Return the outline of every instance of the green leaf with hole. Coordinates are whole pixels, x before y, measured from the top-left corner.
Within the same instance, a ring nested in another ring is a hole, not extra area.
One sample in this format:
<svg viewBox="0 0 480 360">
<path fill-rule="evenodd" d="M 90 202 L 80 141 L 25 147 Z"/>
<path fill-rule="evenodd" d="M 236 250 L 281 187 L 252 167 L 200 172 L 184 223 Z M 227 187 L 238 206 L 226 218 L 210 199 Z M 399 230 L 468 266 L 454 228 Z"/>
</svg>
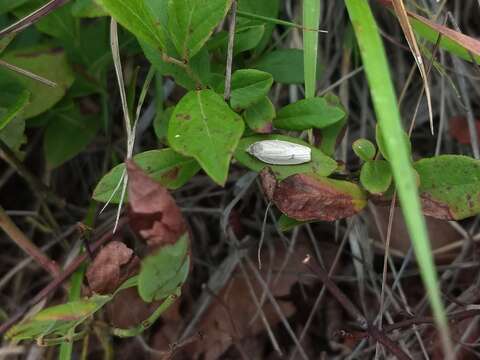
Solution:
<svg viewBox="0 0 480 360">
<path fill-rule="evenodd" d="M 189 91 L 177 104 L 170 119 L 168 133 L 168 141 L 173 149 L 186 156 L 192 156 L 197 160 L 208 175 L 218 184 L 224 185 L 226 181 L 231 157 L 244 130 L 244 123 L 241 117 L 231 110 L 220 95 L 211 90 Z"/>
<path fill-rule="evenodd" d="M 4 68 L 0 66 L 0 85 L 3 87 L 4 80 L 9 82 L 16 81 L 31 93 L 30 101 L 22 112 L 22 117 L 26 119 L 40 114 L 49 109 L 59 101 L 65 94 L 67 90 L 72 84 L 74 80 L 74 76 L 63 51 L 57 47 L 47 45 L 43 45 L 9 51 L 7 51 L 3 54 L 2 59 L 11 64 L 45 78 L 56 83 L 57 86 L 51 87 L 25 76 Z"/>
<path fill-rule="evenodd" d="M 19 324 L 14 326 L 6 333 L 6 337 L 15 341 L 26 340 L 33 340 L 35 339 L 44 340 L 49 337 L 53 339 L 67 335 L 69 331 L 79 325 L 91 316 L 110 300 L 112 296 L 95 295 L 90 298 L 84 299 L 50 307 L 42 310 L 31 318 L 28 318 Z"/>
<path fill-rule="evenodd" d="M 280 109 L 274 122 L 275 127 L 287 130 L 294 130 L 301 131 L 313 128 L 317 128 L 322 129 L 338 122 L 345 118 L 346 114 L 343 108 L 336 104 L 331 104 L 325 97 L 312 97 L 314 98 L 304 99 L 288 105 Z"/>
<path fill-rule="evenodd" d="M 420 183 L 419 190 L 423 206 L 423 210 L 426 215 L 448 220 L 458 220 L 477 215 L 480 213 L 480 161 L 466 156 L 458 155 L 443 155 L 435 157 L 422 159 L 414 163 L 414 168 L 418 172 L 420 179 Z"/>
<path fill-rule="evenodd" d="M 310 172 L 320 176 L 327 176 L 333 173 L 337 168 L 337 162 L 333 159 L 327 156 L 318 149 L 310 145 L 304 141 L 297 138 L 283 135 L 256 135 L 241 139 L 234 155 L 237 161 L 238 161 L 243 165 L 254 171 L 259 172 L 267 166 L 271 168 L 277 179 L 281 180 L 293 174 Z M 267 164 L 255 158 L 246 151 L 249 146 L 255 142 L 264 140 L 281 140 L 295 143 L 310 147 L 312 160 L 308 163 L 293 165 L 273 165 Z"/>
<path fill-rule="evenodd" d="M 352 148 L 355 153 L 358 157 L 364 161 L 369 161 L 374 159 L 376 152 L 376 148 L 374 144 L 370 141 L 368 139 L 360 138 L 362 139 L 358 139 L 352 144 Z"/>
<path fill-rule="evenodd" d="M 145 0 L 97 0 L 98 3 L 119 23 L 141 40 L 156 48 L 164 49 L 166 46 L 166 37 L 151 8 Z"/>
<path fill-rule="evenodd" d="M 172 294 L 183 284 L 187 277 L 190 269 L 189 240 L 188 232 L 178 239 L 174 244 L 161 247 L 156 253 L 148 256 L 143 260 L 138 280 L 138 290 L 139 294 L 144 301 L 149 302 L 163 299 Z"/>
<path fill-rule="evenodd" d="M 172 41 L 181 57 L 186 60 L 191 58 L 200 50 L 210 37 L 217 25 L 222 21 L 231 5 L 232 0 L 170 0 L 168 4 L 168 27 Z"/>
<path fill-rule="evenodd" d="M 83 115 L 75 105 L 71 104 L 53 112 L 45 132 L 44 141 L 44 150 L 48 166 L 52 168 L 58 167 L 78 154 L 93 140 L 96 135 L 100 125 L 100 119 L 96 116 L 89 116 Z"/>
<path fill-rule="evenodd" d="M 231 107 L 236 111 L 247 108 L 260 101 L 267 95 L 273 83 L 273 79 L 271 74 L 261 71 L 253 69 L 242 69 L 234 72 L 232 76 L 231 87 L 232 90 L 230 100 Z"/>
<path fill-rule="evenodd" d="M 378 195 L 382 194 L 388 190 L 392 182 L 392 174 L 391 170 L 390 165 L 387 161 L 383 160 L 367 160 L 363 165 L 361 169 L 360 176 L 360 181 L 363 187 L 368 191 L 373 194 Z"/>
<path fill-rule="evenodd" d="M 200 167 L 198 163 L 192 158 L 183 156 L 168 148 L 168 149 L 146 151 L 138 154 L 133 157 L 135 163 L 139 166 L 153 179 L 169 189 L 176 189 L 182 186 L 187 182 L 199 171 Z M 123 163 L 116 166 L 112 169 L 100 180 L 95 189 L 92 196 L 96 200 L 102 202 L 107 202 L 119 182 L 125 167 Z M 120 195 L 121 191 L 117 191 L 117 193 L 112 197 L 111 202 L 117 204 L 120 200 Z"/>
<path fill-rule="evenodd" d="M 272 122 L 275 116 L 275 110 L 274 106 L 268 97 L 264 97 L 264 98 L 255 104 L 245 110 L 244 114 L 243 114 L 245 121 L 249 128 L 258 133 L 270 133 L 272 130 Z"/>
<path fill-rule="evenodd" d="M 304 71 L 303 50 L 299 49 L 280 49 L 269 52 L 261 57 L 255 64 L 254 68 L 271 74 L 276 82 L 287 84 L 304 84 Z"/>
</svg>

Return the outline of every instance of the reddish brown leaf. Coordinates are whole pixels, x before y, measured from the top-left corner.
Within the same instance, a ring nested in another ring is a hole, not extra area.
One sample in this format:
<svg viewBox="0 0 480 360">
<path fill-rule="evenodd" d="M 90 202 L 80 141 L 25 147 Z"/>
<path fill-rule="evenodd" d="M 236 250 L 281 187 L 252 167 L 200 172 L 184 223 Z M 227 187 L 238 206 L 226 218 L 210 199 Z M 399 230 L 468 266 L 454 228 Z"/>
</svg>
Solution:
<svg viewBox="0 0 480 360">
<path fill-rule="evenodd" d="M 89 267 L 86 273 L 86 276 L 91 289 L 93 292 L 101 294 L 112 294 L 118 287 L 118 286 L 135 273 L 138 268 L 139 262 L 133 251 L 120 241 L 112 241 L 100 250 L 99 254 L 95 258 L 93 262 Z"/>
<path fill-rule="evenodd" d="M 266 195 L 277 207 L 277 208 L 288 216 L 297 220 L 304 221 L 318 220 L 321 221 L 332 221 L 351 216 L 359 212 L 366 204 L 366 198 L 364 192 L 355 184 L 350 182 L 331 179 L 323 177 L 319 177 L 313 174 L 296 174 L 289 177 L 278 183 L 274 184 L 274 178 L 271 172 L 262 171 L 261 175 L 263 188 Z"/>
<path fill-rule="evenodd" d="M 455 116 L 449 119 L 449 132 L 451 137 L 461 144 L 467 145 L 471 143 L 471 139 L 467 119 L 462 116 Z M 480 121 L 477 119 L 475 122 L 476 132 L 477 130 L 477 136 L 480 137 Z"/>
<path fill-rule="evenodd" d="M 150 246 L 156 247 L 174 243 L 187 229 L 186 224 L 180 211 L 174 200 L 165 187 L 151 179 L 141 168 L 136 165 L 132 160 L 127 161 L 129 204 L 129 213 L 130 223 L 132 227 L 147 243 Z"/>
</svg>

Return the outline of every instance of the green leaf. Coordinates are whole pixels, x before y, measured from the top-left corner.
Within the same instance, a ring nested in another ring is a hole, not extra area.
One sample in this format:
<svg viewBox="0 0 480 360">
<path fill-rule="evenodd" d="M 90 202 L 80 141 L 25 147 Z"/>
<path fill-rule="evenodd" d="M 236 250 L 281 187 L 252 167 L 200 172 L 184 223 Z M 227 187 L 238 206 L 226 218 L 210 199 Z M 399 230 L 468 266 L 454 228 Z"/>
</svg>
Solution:
<svg viewBox="0 0 480 360">
<path fill-rule="evenodd" d="M 177 153 L 171 149 L 163 149 L 161 150 L 153 150 L 140 153 L 134 156 L 135 163 L 143 169 L 153 179 L 169 189 L 176 189 L 182 186 L 193 176 L 197 173 L 200 167 L 194 159 L 185 157 Z M 93 199 L 102 202 L 107 202 L 119 182 L 125 167 L 123 163 L 116 166 L 101 179 L 97 185 L 92 195 Z M 111 203 L 118 203 L 120 200 L 120 190 L 111 198 Z"/>
<path fill-rule="evenodd" d="M 145 43 L 141 43 L 142 48 L 146 57 L 161 75 L 168 75 L 174 77 L 175 82 L 187 89 L 194 90 L 200 86 L 204 87 L 209 84 L 210 76 L 210 59 L 208 51 L 205 49 L 201 49 L 194 57 L 190 59 L 188 64 L 189 68 L 173 63 L 168 63 L 162 60 L 162 55 L 161 51 L 150 46 Z M 175 58 L 176 53 L 172 53 L 168 47 L 168 53 Z"/>
<path fill-rule="evenodd" d="M 346 129 L 347 116 L 346 114 L 342 119 L 335 123 L 320 130 L 321 135 L 318 147 L 326 154 L 332 157 L 337 146 L 341 141 Z M 340 100 L 337 96 L 332 93 L 328 93 L 324 95 L 324 99 L 332 106 L 336 106 L 342 109 L 347 115 L 347 113 Z"/>
<path fill-rule="evenodd" d="M 388 190 L 392 182 L 392 174 L 391 170 L 390 165 L 387 161 L 383 160 L 367 160 L 364 164 L 361 169 L 360 176 L 360 181 L 364 188 L 371 193 L 378 195 L 382 194 Z"/>
<path fill-rule="evenodd" d="M 4 142 L 14 151 L 18 152 L 22 144 L 25 143 L 26 139 L 24 135 L 25 127 L 25 120 L 21 118 L 16 117 L 5 126 L 0 132 L 0 139 Z"/>
<path fill-rule="evenodd" d="M 263 36 L 265 27 L 264 25 L 254 25 L 256 26 L 237 27 L 235 31 L 233 53 L 235 55 L 248 50 L 255 48 Z M 208 50 L 215 50 L 219 48 L 223 51 L 226 52 L 228 44 L 228 31 L 221 31 L 211 37 L 207 44 Z"/>
<path fill-rule="evenodd" d="M 6 1 L 1 1 L 0 4 L 0 15 L 3 14 L 4 14 L 28 2 L 30 0 L 10 0 Z"/>
<path fill-rule="evenodd" d="M 230 161 L 233 152 L 236 147 L 244 129 L 244 123 L 241 117 L 232 111 L 225 102 L 222 97 L 211 90 L 189 91 L 176 106 L 169 123 L 168 136 L 169 143 L 173 149 L 187 156 L 192 156 L 197 160 L 208 175 L 217 183 L 221 185 L 225 184 L 227 178 Z"/>
<path fill-rule="evenodd" d="M 81 18 L 92 18 L 96 17 L 107 16 L 108 14 L 104 9 L 93 0 L 77 0 L 72 7 L 72 12 L 73 16 Z"/>
<path fill-rule="evenodd" d="M 326 155 L 318 149 L 297 138 L 283 135 L 256 135 L 241 139 L 234 155 L 237 160 L 243 165 L 254 171 L 259 172 L 267 166 L 271 168 L 277 179 L 281 180 L 293 174 L 310 172 L 320 176 L 327 176 L 333 173 L 337 167 L 336 161 Z M 281 140 L 295 143 L 310 147 L 312 158 L 311 162 L 297 165 L 270 165 L 263 162 L 250 155 L 246 150 L 252 143 L 263 140 Z"/>
<path fill-rule="evenodd" d="M 265 17 L 277 18 L 279 14 L 280 4 L 280 0 L 264 0 L 260 1 L 256 0 L 238 0 L 238 10 L 241 11 Z M 265 31 L 262 39 L 255 50 L 256 55 L 260 53 L 268 46 L 275 24 L 261 20 L 254 20 L 242 18 L 237 15 L 238 26 L 240 27 L 248 25 L 265 25 Z"/>
<path fill-rule="evenodd" d="M 114 19 L 141 40 L 156 48 L 164 49 L 166 46 L 166 38 L 161 26 L 157 21 L 149 5 L 143 0 L 96 0 Z"/>
<path fill-rule="evenodd" d="M 273 83 L 272 75 L 262 71 L 251 69 L 242 69 L 234 72 L 232 76 L 231 86 L 232 90 L 231 92 L 230 103 L 233 109 L 237 111 L 241 109 L 245 109 L 262 100 L 268 93 Z"/>
<path fill-rule="evenodd" d="M 258 102 L 250 107 L 246 109 L 243 115 L 246 122 L 249 128 L 258 133 L 270 133 L 272 129 L 272 121 L 275 116 L 275 110 L 274 106 L 268 97 L 264 97 L 264 99 Z"/>
<path fill-rule="evenodd" d="M 35 46 L 29 48 L 9 51 L 5 52 L 2 60 L 54 82 L 58 85 L 53 88 L 23 75 L 18 74 L 4 68 L 0 68 L 0 87 L 3 87 L 5 81 L 9 82 L 16 81 L 28 90 L 31 94 L 30 102 L 24 109 L 22 113 L 22 117 L 27 119 L 40 114 L 47 110 L 57 103 L 65 94 L 67 90 L 74 81 L 74 76 L 63 51 L 55 47 L 49 46 Z"/>
<path fill-rule="evenodd" d="M 153 126 L 154 126 L 155 136 L 156 134 L 158 140 L 163 143 L 166 140 L 167 136 L 169 121 L 174 108 L 173 106 L 167 108 L 162 111 L 157 111 L 157 113 L 154 119 Z"/>
<path fill-rule="evenodd" d="M 82 114 L 75 105 L 72 104 L 53 113 L 52 117 L 48 124 L 45 134 L 44 141 L 44 149 L 47 162 L 50 168 L 54 168 L 59 166 L 79 153 L 93 140 L 99 128 L 100 120 L 97 116 L 87 116 Z"/>
<path fill-rule="evenodd" d="M 10 96 L 3 96 L 0 100 L 0 131 L 7 126 L 9 122 L 13 120 L 28 104 L 30 97 L 30 92 L 27 90 L 22 90 L 22 91 L 14 95 L 16 95 L 11 103 L 9 105 L 7 98 Z M 5 90 L 11 91 L 14 89 L 6 89 Z M 7 104 L 3 103 L 7 99 Z M 1 89 L 0 92 L 4 92 Z"/>
<path fill-rule="evenodd" d="M 11 33 L 0 38 L 0 54 L 5 50 L 15 37 L 17 33 Z"/>
<path fill-rule="evenodd" d="M 280 49 L 268 53 L 261 57 L 255 65 L 254 68 L 271 74 L 276 82 L 287 84 L 302 84 L 304 81 L 304 73 L 303 50 L 299 49 Z"/>
<path fill-rule="evenodd" d="M 414 166 L 420 177 L 420 185 L 419 189 L 424 208 L 424 212 L 428 215 L 448 220 L 458 220 L 477 215 L 480 213 L 480 161 L 466 156 L 458 155 L 442 155 L 437 157 L 427 158 L 415 162 Z"/>
<path fill-rule="evenodd" d="M 169 0 L 168 7 L 168 28 L 173 42 L 178 52 L 183 59 L 189 59 L 195 55 L 203 46 L 210 37 L 216 26 L 222 21 L 231 5 L 231 0 Z"/>
<path fill-rule="evenodd" d="M 46 308 L 32 317 L 13 327 L 7 332 L 6 337 L 15 341 L 40 339 L 50 335 L 53 336 L 66 336 L 72 328 L 73 329 L 91 316 L 110 300 L 111 296 L 95 295 L 90 298 L 71 302 Z"/>
<path fill-rule="evenodd" d="M 353 150 L 358 157 L 364 161 L 366 161 L 373 160 L 375 156 L 376 152 L 376 148 L 374 144 L 370 141 L 368 139 L 360 138 L 355 141 L 352 145 Z"/>
<path fill-rule="evenodd" d="M 275 127 L 288 130 L 296 130 L 300 131 L 315 128 L 325 128 L 345 118 L 346 114 L 344 110 L 341 106 L 330 104 L 324 97 L 312 97 L 314 98 L 304 99 L 288 105 L 280 109 L 274 122 Z"/>
<path fill-rule="evenodd" d="M 187 277 L 190 269 L 189 240 L 188 233 L 185 233 L 181 238 L 172 245 L 167 245 L 161 248 L 154 254 L 148 256 L 143 260 L 138 280 L 138 290 L 139 294 L 144 301 L 149 302 L 163 299 L 175 292 L 179 286 L 183 284 Z"/>
<path fill-rule="evenodd" d="M 313 222 L 311 221 L 301 221 L 291 218 L 284 214 L 281 214 L 277 222 L 278 227 L 280 231 L 285 232 L 291 230 L 300 225 L 301 225 Z"/>
</svg>

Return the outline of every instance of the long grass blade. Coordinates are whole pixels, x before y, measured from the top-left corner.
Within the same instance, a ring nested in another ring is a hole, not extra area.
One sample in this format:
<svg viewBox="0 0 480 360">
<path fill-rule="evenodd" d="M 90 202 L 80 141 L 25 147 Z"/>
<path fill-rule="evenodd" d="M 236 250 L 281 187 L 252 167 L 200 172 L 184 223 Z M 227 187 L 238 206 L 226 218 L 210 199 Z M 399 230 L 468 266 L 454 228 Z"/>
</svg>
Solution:
<svg viewBox="0 0 480 360">
<path fill-rule="evenodd" d="M 378 29 L 367 0 L 344 0 L 354 28 L 370 88 L 372 99 L 380 128 L 388 151 L 401 206 L 413 245 L 422 277 L 441 338 L 445 359 L 453 359 L 453 348 L 449 334 L 448 322 L 441 299 L 441 295 L 424 217 L 421 209 L 415 177 L 411 163 L 411 155 L 403 140 L 400 115 L 385 53 Z"/>
</svg>

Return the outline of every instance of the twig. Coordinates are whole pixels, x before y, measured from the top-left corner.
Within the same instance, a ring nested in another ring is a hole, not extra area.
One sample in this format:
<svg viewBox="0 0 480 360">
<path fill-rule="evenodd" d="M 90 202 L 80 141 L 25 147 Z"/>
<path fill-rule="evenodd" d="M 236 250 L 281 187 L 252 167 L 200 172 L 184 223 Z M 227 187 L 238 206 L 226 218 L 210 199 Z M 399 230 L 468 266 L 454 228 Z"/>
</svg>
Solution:
<svg viewBox="0 0 480 360">
<path fill-rule="evenodd" d="M 0 226 L 11 239 L 24 251 L 29 255 L 43 268 L 48 272 L 55 278 L 60 274 L 60 269 L 56 263 L 56 262 L 52 260 L 25 235 L 16 225 L 7 214 L 0 205 Z"/>
<path fill-rule="evenodd" d="M 28 15 L 19 20 L 13 24 L 1 30 L 0 31 L 0 38 L 9 34 L 15 33 L 25 29 L 53 11 L 57 8 L 62 6 L 70 0 L 51 0 L 51 1 L 42 6 Z"/>
<path fill-rule="evenodd" d="M 85 252 L 75 258 L 64 270 L 64 271 L 49 284 L 39 292 L 30 300 L 26 304 L 22 306 L 6 321 L 0 325 L 0 335 L 4 334 L 7 330 L 17 322 L 26 312 L 30 308 L 51 294 L 65 281 L 69 278 L 84 261 L 88 258 L 88 254 Z M 98 240 L 91 245 L 92 252 L 96 251 L 103 245 L 109 241 L 111 241 L 114 235 L 111 231 L 107 230 Z M 124 226 L 128 223 L 128 218 L 121 218 L 118 223 L 118 229 Z"/>
<path fill-rule="evenodd" d="M 224 97 L 225 101 L 229 101 L 231 94 L 231 78 L 232 72 L 233 52 L 236 22 L 237 2 L 234 0 L 231 7 L 231 15 L 229 28 L 226 66 L 225 84 Z"/>
</svg>

